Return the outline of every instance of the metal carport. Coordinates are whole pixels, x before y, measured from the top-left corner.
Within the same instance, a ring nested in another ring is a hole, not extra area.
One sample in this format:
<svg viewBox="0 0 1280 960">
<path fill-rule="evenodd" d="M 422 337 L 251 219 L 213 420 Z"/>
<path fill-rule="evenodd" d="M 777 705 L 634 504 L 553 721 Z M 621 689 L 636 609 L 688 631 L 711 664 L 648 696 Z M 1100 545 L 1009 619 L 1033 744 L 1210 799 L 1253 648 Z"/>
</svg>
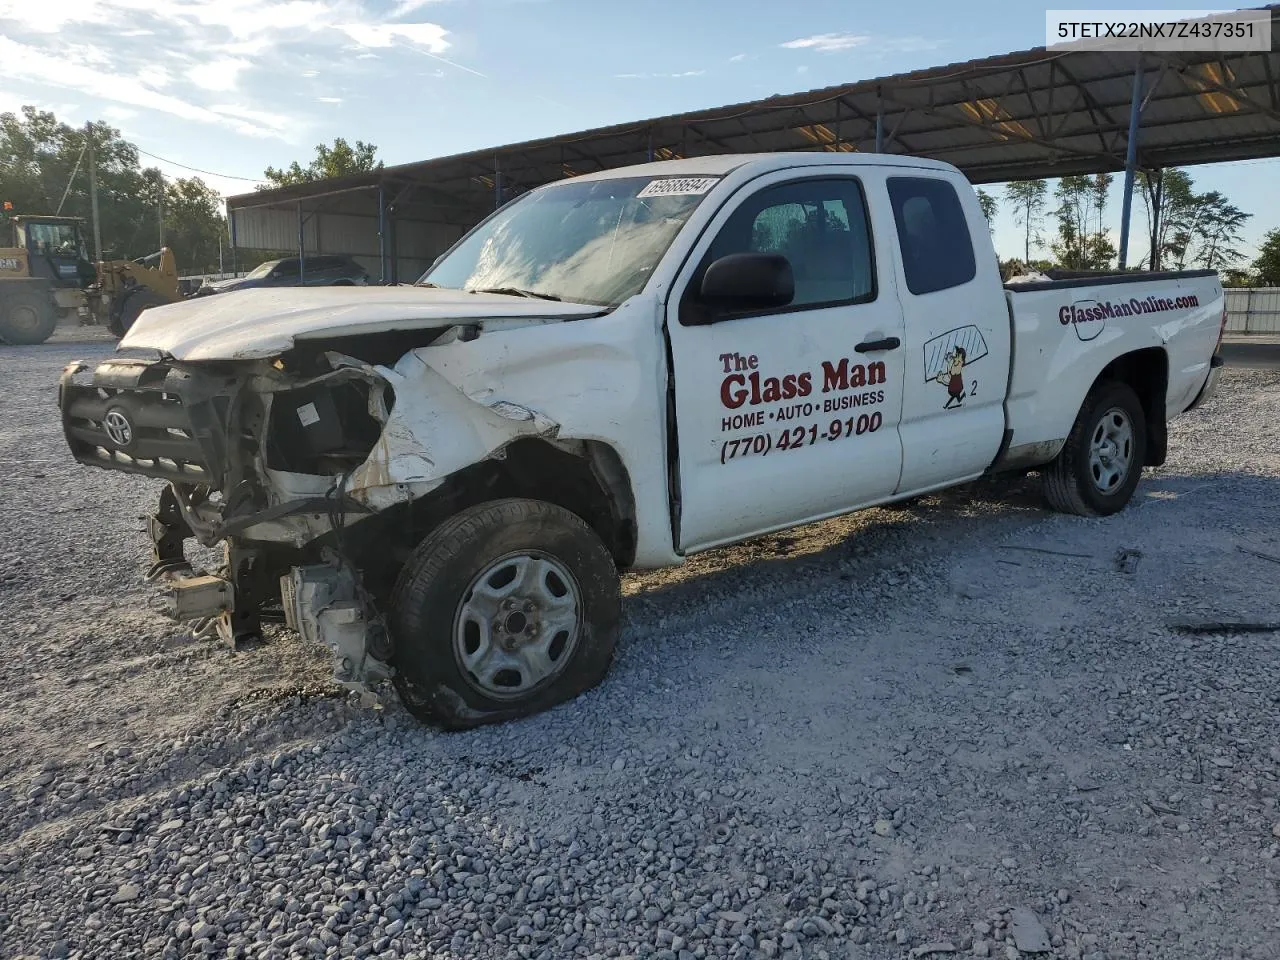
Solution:
<svg viewBox="0 0 1280 960">
<path fill-rule="evenodd" d="M 397 166 L 366 174 L 236 196 L 228 200 L 233 246 L 353 254 L 383 281 L 414 280 L 441 251 L 497 205 L 535 186 L 575 174 L 652 160 L 707 154 L 794 150 L 879 151 L 932 157 L 955 164 L 975 183 L 1122 171 L 1127 174 L 1120 257 L 1124 263 L 1133 172 L 1280 155 L 1280 59 L 1273 44 L 1269 52 L 1179 53 L 1031 50 L 747 103 L 634 122 Z M 1275 35 L 1280 5 L 1268 9 Z"/>
</svg>

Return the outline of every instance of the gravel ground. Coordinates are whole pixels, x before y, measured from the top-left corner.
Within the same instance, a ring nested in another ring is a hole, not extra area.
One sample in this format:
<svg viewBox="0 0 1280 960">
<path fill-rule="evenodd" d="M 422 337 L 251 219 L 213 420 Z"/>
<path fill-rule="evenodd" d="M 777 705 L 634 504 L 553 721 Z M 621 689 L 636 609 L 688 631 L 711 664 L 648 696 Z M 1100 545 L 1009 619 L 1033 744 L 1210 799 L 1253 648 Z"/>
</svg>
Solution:
<svg viewBox="0 0 1280 960">
<path fill-rule="evenodd" d="M 1275 633 L 1184 634 L 1169 625 L 1194 620 L 1280 621 L 1279 564 L 1280 506 L 1280 372 L 1227 371 L 1222 396 L 1175 424 L 1168 466 L 1148 473 L 1130 510 L 1093 522 L 1043 513 L 1030 483 L 976 486 L 899 512 L 877 510 L 698 557 L 681 569 L 627 577 L 627 624 L 614 670 L 600 689 L 532 720 L 451 736 L 418 727 L 393 699 L 375 709 L 332 693 L 322 657 L 285 633 L 247 654 L 192 640 L 154 611 L 155 592 L 139 580 L 149 553 L 142 525 L 159 485 L 77 466 L 63 447 L 54 409 L 55 374 L 68 359 L 101 357 L 110 345 L 67 335 L 37 348 L 0 348 L 5 415 L 0 422 L 0 741 L 0 955 L 7 958 L 346 957 L 430 958 L 707 957 L 900 958 L 955 954 L 999 958 L 1274 958 L 1280 955 L 1280 672 Z"/>
</svg>

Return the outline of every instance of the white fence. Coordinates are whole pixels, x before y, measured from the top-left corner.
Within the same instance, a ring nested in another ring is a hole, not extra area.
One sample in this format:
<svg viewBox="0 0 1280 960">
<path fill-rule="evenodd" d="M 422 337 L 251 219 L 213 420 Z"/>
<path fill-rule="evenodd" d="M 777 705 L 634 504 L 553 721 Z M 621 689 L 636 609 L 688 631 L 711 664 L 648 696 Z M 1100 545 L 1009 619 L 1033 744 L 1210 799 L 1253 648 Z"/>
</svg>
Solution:
<svg viewBox="0 0 1280 960">
<path fill-rule="evenodd" d="M 1259 288 L 1225 288 L 1226 304 L 1228 317 L 1225 331 L 1237 333 L 1280 334 L 1280 287 Z"/>
</svg>

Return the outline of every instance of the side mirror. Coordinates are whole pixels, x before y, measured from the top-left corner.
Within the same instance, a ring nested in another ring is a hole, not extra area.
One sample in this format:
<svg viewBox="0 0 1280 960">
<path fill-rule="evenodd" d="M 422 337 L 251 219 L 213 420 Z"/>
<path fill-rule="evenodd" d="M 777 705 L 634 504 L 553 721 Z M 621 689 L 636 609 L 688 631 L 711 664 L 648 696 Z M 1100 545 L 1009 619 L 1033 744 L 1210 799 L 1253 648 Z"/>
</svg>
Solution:
<svg viewBox="0 0 1280 960">
<path fill-rule="evenodd" d="M 793 300 L 795 292 L 794 274 L 787 257 L 777 254 L 749 252 L 726 255 L 711 263 L 704 274 L 700 290 L 700 300 L 715 312 L 748 312 L 786 306 Z"/>
</svg>

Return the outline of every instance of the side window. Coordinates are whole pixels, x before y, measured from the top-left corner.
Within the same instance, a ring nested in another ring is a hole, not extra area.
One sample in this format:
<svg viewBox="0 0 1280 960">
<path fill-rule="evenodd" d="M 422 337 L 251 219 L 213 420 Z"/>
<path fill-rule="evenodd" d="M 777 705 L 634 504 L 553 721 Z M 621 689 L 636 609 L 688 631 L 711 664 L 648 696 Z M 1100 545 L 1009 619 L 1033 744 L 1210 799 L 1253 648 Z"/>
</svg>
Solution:
<svg viewBox="0 0 1280 960">
<path fill-rule="evenodd" d="M 964 284 L 976 277 L 976 264 L 968 224 L 959 200 L 951 184 L 941 179 L 918 177 L 890 177 L 887 182 L 891 204 L 893 209 L 908 289 L 914 295 L 931 293 Z"/>
<path fill-rule="evenodd" d="M 707 264 L 727 254 L 746 252 L 780 253 L 789 259 L 795 278 L 795 295 L 790 308 L 830 304 L 864 302 L 875 299 L 874 261 L 862 188 L 856 180 L 845 178 L 803 180 L 767 188 L 744 201 L 728 220 L 712 244 Z"/>
</svg>

